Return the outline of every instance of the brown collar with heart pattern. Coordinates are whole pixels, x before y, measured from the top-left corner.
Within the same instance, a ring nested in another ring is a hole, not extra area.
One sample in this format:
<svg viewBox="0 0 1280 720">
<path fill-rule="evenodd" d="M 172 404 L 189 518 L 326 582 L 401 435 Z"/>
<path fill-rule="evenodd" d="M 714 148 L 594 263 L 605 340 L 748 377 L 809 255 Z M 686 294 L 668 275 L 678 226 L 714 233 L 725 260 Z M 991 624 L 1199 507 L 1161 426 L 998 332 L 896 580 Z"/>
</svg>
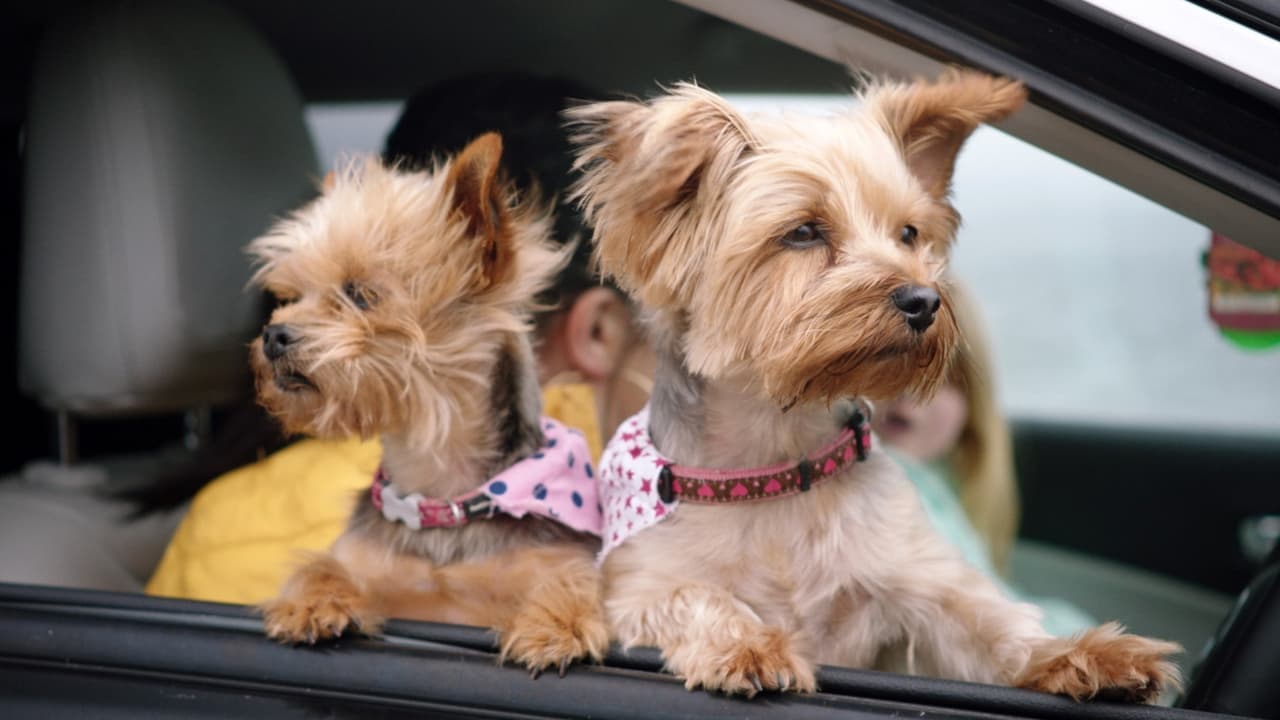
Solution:
<svg viewBox="0 0 1280 720">
<path fill-rule="evenodd" d="M 757 468 L 724 470 L 696 468 L 673 464 L 664 464 L 659 473 L 657 488 L 659 498 L 667 504 L 677 500 L 696 503 L 722 503 L 765 500 L 803 493 L 849 466 L 865 459 L 871 447 L 871 434 L 867 414 L 858 408 L 838 436 L 819 450 L 798 461 Z"/>
</svg>

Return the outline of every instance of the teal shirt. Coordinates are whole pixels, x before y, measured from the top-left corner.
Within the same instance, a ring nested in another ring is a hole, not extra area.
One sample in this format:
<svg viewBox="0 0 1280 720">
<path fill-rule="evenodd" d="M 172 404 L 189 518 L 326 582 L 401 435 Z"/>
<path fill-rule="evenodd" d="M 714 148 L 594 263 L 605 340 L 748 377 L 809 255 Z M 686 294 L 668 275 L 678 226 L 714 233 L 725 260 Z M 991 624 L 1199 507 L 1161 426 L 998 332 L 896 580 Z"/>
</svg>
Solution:
<svg viewBox="0 0 1280 720">
<path fill-rule="evenodd" d="M 995 569 L 986 543 L 970 522 L 945 467 L 939 464 L 925 465 L 889 449 L 888 453 L 903 469 L 918 491 L 926 514 L 939 533 L 959 550 L 965 559 L 995 582 L 1010 599 L 1036 604 L 1043 613 L 1043 623 L 1046 631 L 1056 636 L 1067 636 L 1096 625 L 1094 620 L 1073 604 L 1063 599 L 1029 596 L 1006 582 Z"/>
</svg>

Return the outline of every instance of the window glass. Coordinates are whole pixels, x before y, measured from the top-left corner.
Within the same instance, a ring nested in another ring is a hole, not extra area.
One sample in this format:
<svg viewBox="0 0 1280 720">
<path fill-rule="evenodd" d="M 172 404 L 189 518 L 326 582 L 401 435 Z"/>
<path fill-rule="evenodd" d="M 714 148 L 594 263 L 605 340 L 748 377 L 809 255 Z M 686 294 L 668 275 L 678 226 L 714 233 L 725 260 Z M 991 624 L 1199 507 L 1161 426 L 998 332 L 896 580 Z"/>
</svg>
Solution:
<svg viewBox="0 0 1280 720">
<path fill-rule="evenodd" d="M 952 265 L 981 301 L 993 339 L 1005 404 L 1013 416 L 1141 426 L 1280 433 L 1280 346 L 1249 350 L 1228 339 L 1209 316 L 1208 276 L 1203 259 L 1211 239 L 1211 230 L 1128 190 L 990 127 L 977 131 L 962 156 L 954 179 L 955 203 L 965 219 Z"/>
</svg>

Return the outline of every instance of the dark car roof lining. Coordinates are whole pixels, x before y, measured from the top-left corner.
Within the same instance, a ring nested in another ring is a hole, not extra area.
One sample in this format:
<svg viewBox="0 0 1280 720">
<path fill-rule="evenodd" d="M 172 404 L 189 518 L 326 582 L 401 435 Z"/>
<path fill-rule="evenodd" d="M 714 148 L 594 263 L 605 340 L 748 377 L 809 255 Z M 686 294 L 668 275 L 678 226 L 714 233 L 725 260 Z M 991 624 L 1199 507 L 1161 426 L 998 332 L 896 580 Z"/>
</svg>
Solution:
<svg viewBox="0 0 1280 720">
<path fill-rule="evenodd" d="M 647 0 L 609 0 L 585 3 L 571 0 L 406 3 L 393 0 L 374 0 L 358 3 L 315 3 L 296 0 L 224 0 L 259 27 L 293 70 L 306 98 L 317 101 L 404 98 L 426 84 L 471 71 L 516 66 L 539 72 L 568 74 L 607 93 L 651 93 L 659 84 L 696 77 L 710 86 L 728 90 L 836 91 L 848 86 L 848 76 L 834 64 L 777 41 L 676 3 Z"/>
<path fill-rule="evenodd" d="M 404 99 L 428 84 L 471 71 L 517 67 L 541 73 L 564 73 L 608 93 L 644 94 L 656 91 L 659 84 L 695 77 L 710 86 L 729 91 L 837 92 L 849 87 L 849 76 L 838 65 L 734 24 L 674 2 L 647 0 L 538 0 L 474 0 L 466 2 L 404 2 L 400 0 L 364 0 L 356 4 L 339 0 L 212 0 L 235 10 L 257 28 L 280 54 L 309 103 Z M 0 16 L 0 43 L 11 51 L 8 61 L 0 64 L 0 117 L 20 118 L 31 57 L 42 25 L 82 4 L 73 0 L 26 1 L 9 6 Z"/>
<path fill-rule="evenodd" d="M 770 696 L 748 702 L 700 692 L 688 693 L 675 678 L 658 673 L 658 654 L 646 649 L 611 653 L 603 666 L 575 666 L 563 680 L 552 675 L 532 682 L 522 668 L 496 666 L 492 634 L 478 628 L 392 620 L 382 639 L 352 639 L 313 648 L 286 648 L 263 637 L 258 619 L 245 607 L 71 589 L 0 584 L 0 678 L 58 668 L 51 680 L 67 686 L 69 676 L 128 678 L 179 687 L 206 686 L 240 690 L 267 698 L 290 697 L 314 711 L 364 704 L 427 709 L 466 709 L 505 716 L 714 717 L 882 717 L 886 716 L 989 717 L 988 713 L 1029 718 L 1196 719 L 1211 715 L 1164 707 L 1072 702 L 1063 698 L 1014 689 L 839 668 L 822 668 L 819 677 L 822 692 L 808 696 Z M 44 688 L 24 687 L 21 694 L 43 693 Z M 90 702 L 77 680 L 78 697 Z"/>
</svg>

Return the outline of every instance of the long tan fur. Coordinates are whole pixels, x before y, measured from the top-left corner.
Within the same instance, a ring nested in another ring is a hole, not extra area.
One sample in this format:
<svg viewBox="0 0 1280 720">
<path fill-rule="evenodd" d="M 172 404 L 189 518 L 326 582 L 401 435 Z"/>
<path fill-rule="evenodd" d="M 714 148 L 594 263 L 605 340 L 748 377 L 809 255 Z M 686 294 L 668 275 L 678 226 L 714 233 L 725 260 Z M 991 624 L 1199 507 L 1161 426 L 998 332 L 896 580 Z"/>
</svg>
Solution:
<svg viewBox="0 0 1280 720">
<path fill-rule="evenodd" d="M 1019 82 L 958 71 L 936 82 L 873 83 L 858 96 L 857 108 L 829 117 L 746 117 L 708 90 L 686 83 L 651 101 L 592 104 L 570 110 L 583 178 L 575 191 L 594 224 L 599 266 L 635 297 L 651 321 L 661 357 L 651 405 L 650 430 L 661 453 L 679 464 L 711 468 L 751 467 L 801 458 L 832 437 L 850 412 L 849 397 L 887 399 L 905 392 L 929 393 L 945 380 L 958 339 L 943 269 L 960 217 L 947 199 L 956 153 L 977 124 L 1001 119 L 1021 107 L 1026 94 Z M 798 496 L 765 502 L 708 506 L 683 502 L 669 519 L 631 537 L 605 559 L 605 604 L 611 631 L 626 645 L 654 645 L 688 686 L 752 695 L 763 689 L 814 690 L 814 663 L 890 669 L 1029 687 L 1084 698 L 1119 688 L 1131 699 L 1149 700 L 1179 677 L 1164 657 L 1178 647 L 1105 628 L 1071 640 L 1052 639 L 1042 628 L 1035 607 L 1010 601 L 933 530 L 909 481 L 886 456 L 877 451 L 843 475 Z M 890 296 L 908 284 L 934 290 L 942 301 L 931 326 L 922 331 L 909 327 Z M 821 232 L 822 242 L 796 247 L 783 241 L 806 223 Z"/>
<path fill-rule="evenodd" d="M 534 297 L 565 263 L 572 248 L 555 249 L 547 208 L 537 198 L 512 196 L 500 174 L 501 138 L 487 133 L 431 172 L 403 172 L 372 160 L 350 164 L 328 182 L 322 195 L 250 245 L 259 267 L 254 279 L 286 302 L 273 313 L 268 332 L 286 333 L 287 353 L 271 358 L 259 337 L 250 350 L 260 401 L 292 432 L 326 437 L 381 436 L 384 468 L 397 493 L 449 497 L 479 486 L 511 461 L 541 446 L 540 402 L 529 337 Z M 349 631 L 376 632 L 385 617 L 477 624 L 499 630 L 503 654 L 536 670 L 603 655 L 607 641 L 600 606 L 599 574 L 591 560 L 597 541 L 544 518 L 500 516 L 459 527 L 413 530 L 384 518 L 363 492 L 346 531 L 328 552 L 301 565 L 276 598 L 262 607 L 267 634 L 284 642 L 313 642 Z"/>
</svg>

